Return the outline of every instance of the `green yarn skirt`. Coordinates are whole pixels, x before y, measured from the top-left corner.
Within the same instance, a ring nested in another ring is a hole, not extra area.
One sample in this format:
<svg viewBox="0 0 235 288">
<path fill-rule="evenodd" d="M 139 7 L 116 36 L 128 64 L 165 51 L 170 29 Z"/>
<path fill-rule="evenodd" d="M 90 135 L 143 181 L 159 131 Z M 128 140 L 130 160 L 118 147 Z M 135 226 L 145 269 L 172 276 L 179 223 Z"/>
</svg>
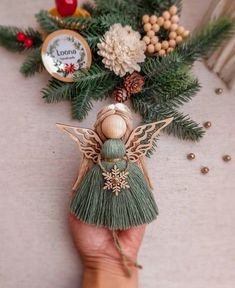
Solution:
<svg viewBox="0 0 235 288">
<path fill-rule="evenodd" d="M 117 197 L 112 191 L 103 189 L 104 185 L 104 181 L 101 169 L 99 165 L 94 165 L 89 172 L 85 175 L 74 197 L 71 202 L 70 208 L 72 214 L 82 221 L 86 223 L 104 227 L 114 230 L 124 230 L 136 226 L 149 223 L 156 219 L 158 212 L 157 206 L 152 193 L 140 168 L 134 163 L 129 163 L 128 170 L 128 183 L 130 188 L 121 190 Z M 125 159 L 115 163 L 122 172 L 126 167 L 126 163 Z M 103 167 L 109 172 L 115 164 L 107 162 L 102 162 Z"/>
</svg>

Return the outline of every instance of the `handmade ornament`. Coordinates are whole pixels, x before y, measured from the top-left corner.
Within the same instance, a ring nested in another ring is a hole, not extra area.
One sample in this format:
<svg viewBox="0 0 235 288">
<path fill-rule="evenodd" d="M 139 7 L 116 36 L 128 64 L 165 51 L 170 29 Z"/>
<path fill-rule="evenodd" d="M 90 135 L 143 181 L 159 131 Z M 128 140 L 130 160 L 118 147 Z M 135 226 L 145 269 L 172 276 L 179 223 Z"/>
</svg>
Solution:
<svg viewBox="0 0 235 288">
<path fill-rule="evenodd" d="M 98 49 L 98 54 L 103 58 L 102 62 L 103 62 L 106 68 L 112 71 L 117 75 L 121 77 L 125 76 L 127 73 L 131 73 L 135 71 L 141 71 L 139 63 L 143 63 L 145 59 L 145 55 L 144 53 L 146 44 L 141 40 L 141 36 L 139 32 L 135 31 L 129 26 L 124 27 L 120 24 L 113 24 L 110 28 L 105 34 L 101 41 L 97 46 L 99 50 Z"/>
<path fill-rule="evenodd" d="M 148 16 L 150 15 L 145 15 L 142 17 L 143 27 L 146 34 L 143 38 L 146 44 L 146 52 L 149 54 L 155 54 L 160 56 L 164 56 L 168 53 L 172 52 L 175 49 L 176 45 L 181 43 L 184 38 L 188 37 L 189 33 L 183 26 L 179 26 L 178 21 L 179 23 L 179 17 L 177 14 L 178 8 L 174 5 L 169 8 L 169 11 L 164 11 L 160 17 L 155 16 L 157 15 Z M 161 40 L 162 29 L 168 31 L 168 39 Z"/>
<path fill-rule="evenodd" d="M 173 118 L 170 118 L 160 121 L 143 125 L 132 130 L 132 118 L 130 110 L 124 104 L 117 104 L 106 107 L 99 112 L 94 130 L 81 128 L 58 124 L 58 127 L 71 136 L 77 143 L 83 155 L 83 160 L 77 180 L 73 188 L 75 192 L 70 206 L 71 212 L 75 216 L 86 223 L 106 227 L 111 230 L 124 230 L 136 226 L 152 222 L 156 217 L 158 213 L 157 207 L 151 189 L 151 185 L 145 163 L 144 159 L 147 153 L 151 150 L 156 139 L 160 131 L 172 122 Z"/>
<path fill-rule="evenodd" d="M 67 82 L 73 82 L 74 73 L 81 69 L 89 68 L 92 60 L 91 51 L 87 42 L 82 36 L 75 32 L 68 30 L 61 30 L 53 33 L 48 36 L 44 42 L 42 49 L 42 57 L 43 63 L 48 72 L 55 78 L 62 81 Z"/>
<path fill-rule="evenodd" d="M 56 20 L 59 21 L 61 20 L 61 26 L 63 23 L 62 18 L 71 16 L 82 17 L 88 17 L 90 16 L 89 12 L 84 9 L 80 8 L 77 8 L 77 0 L 57 0 L 55 1 L 56 5 L 57 6 L 49 10 L 49 14 L 54 17 L 56 17 Z"/>
</svg>

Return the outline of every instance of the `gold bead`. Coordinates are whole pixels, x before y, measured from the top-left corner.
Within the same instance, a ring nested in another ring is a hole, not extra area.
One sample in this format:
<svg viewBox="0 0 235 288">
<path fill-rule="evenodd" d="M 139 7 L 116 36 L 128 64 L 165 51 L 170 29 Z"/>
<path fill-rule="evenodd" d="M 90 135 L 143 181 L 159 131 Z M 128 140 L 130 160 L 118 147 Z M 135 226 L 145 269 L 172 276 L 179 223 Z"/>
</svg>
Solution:
<svg viewBox="0 0 235 288">
<path fill-rule="evenodd" d="M 153 44 L 149 44 L 147 47 L 147 52 L 150 54 L 154 53 L 155 49 L 154 45 Z"/>
<path fill-rule="evenodd" d="M 217 88 L 216 90 L 215 88 L 215 92 L 217 95 L 221 95 L 223 93 L 223 89 L 221 88 Z"/>
<path fill-rule="evenodd" d="M 150 40 L 151 42 L 150 37 L 146 36 L 144 36 L 142 40 L 148 45 L 149 43 L 150 45 Z"/>
<path fill-rule="evenodd" d="M 177 33 L 173 31 L 169 33 L 169 39 L 175 39 L 177 37 Z"/>
<path fill-rule="evenodd" d="M 151 30 L 147 32 L 147 36 L 151 38 L 155 36 L 155 32 L 152 30 Z"/>
<path fill-rule="evenodd" d="M 151 44 L 155 44 L 154 45 L 158 43 L 159 39 L 157 36 L 155 36 L 151 38 Z"/>
<path fill-rule="evenodd" d="M 169 41 L 169 46 L 173 48 L 176 46 L 176 41 L 172 39 L 170 40 Z"/>
<path fill-rule="evenodd" d="M 176 31 L 179 35 L 183 34 L 183 33 L 185 30 L 183 26 L 179 26 Z"/>
<path fill-rule="evenodd" d="M 171 16 L 169 11 L 164 11 L 162 15 L 165 20 L 169 20 Z"/>
<path fill-rule="evenodd" d="M 212 124 L 210 121 L 206 121 L 208 122 L 205 122 L 203 126 L 205 126 L 203 127 L 207 129 L 211 128 Z"/>
<path fill-rule="evenodd" d="M 187 155 L 187 159 L 190 160 L 194 160 L 196 157 L 194 153 L 190 153 Z"/>
<path fill-rule="evenodd" d="M 143 23 L 146 23 L 144 24 L 149 23 L 150 19 L 150 16 L 148 15 L 144 15 L 142 18 Z"/>
<path fill-rule="evenodd" d="M 163 26 L 165 29 L 169 29 L 170 28 L 172 24 L 171 25 L 171 21 L 167 20 L 166 20 L 163 25 Z"/>
<path fill-rule="evenodd" d="M 176 24 L 172 24 L 170 28 L 172 32 L 173 31 L 176 31 L 178 27 L 178 25 Z"/>
<path fill-rule="evenodd" d="M 181 36 L 177 36 L 175 40 L 177 44 L 181 43 L 182 41 L 183 40 Z"/>
<path fill-rule="evenodd" d="M 159 24 L 153 24 L 152 28 L 154 32 L 158 32 L 160 29 L 160 28 Z"/>
<path fill-rule="evenodd" d="M 161 45 L 162 47 L 161 43 L 157 43 L 156 45 L 155 43 L 155 51 L 157 52 L 161 50 Z"/>
<path fill-rule="evenodd" d="M 169 46 L 169 42 L 165 40 L 165 41 L 162 42 L 162 49 L 167 49 Z"/>
<path fill-rule="evenodd" d="M 208 174 L 209 172 L 209 168 L 207 167 L 202 167 L 201 169 L 201 173 L 204 174 Z"/>
<path fill-rule="evenodd" d="M 189 36 L 190 32 L 189 30 L 185 30 L 182 34 L 182 37 L 185 38 Z"/>
<path fill-rule="evenodd" d="M 232 157 L 229 155 L 224 155 L 223 157 L 223 161 L 228 162 L 232 160 Z"/>
<path fill-rule="evenodd" d="M 150 17 L 150 22 L 151 24 L 155 24 L 157 21 L 157 16 L 153 15 Z"/>
<path fill-rule="evenodd" d="M 175 15 L 171 17 L 171 22 L 175 24 L 177 24 L 179 22 L 179 18 L 178 15 Z"/>
<path fill-rule="evenodd" d="M 152 26 L 150 23 L 146 23 L 144 26 L 144 31 L 147 32 L 151 30 Z"/>
<path fill-rule="evenodd" d="M 175 50 L 171 47 L 167 49 L 167 53 L 170 53 L 174 51 Z"/>
<path fill-rule="evenodd" d="M 176 14 L 178 10 L 176 5 L 174 5 L 170 7 L 169 11 L 171 15 L 175 15 Z"/>
<path fill-rule="evenodd" d="M 157 21 L 158 25 L 161 26 L 164 24 L 164 18 L 163 17 L 159 17 Z"/>
<path fill-rule="evenodd" d="M 164 56 L 166 53 L 166 51 L 162 49 L 158 52 L 160 56 Z"/>
</svg>

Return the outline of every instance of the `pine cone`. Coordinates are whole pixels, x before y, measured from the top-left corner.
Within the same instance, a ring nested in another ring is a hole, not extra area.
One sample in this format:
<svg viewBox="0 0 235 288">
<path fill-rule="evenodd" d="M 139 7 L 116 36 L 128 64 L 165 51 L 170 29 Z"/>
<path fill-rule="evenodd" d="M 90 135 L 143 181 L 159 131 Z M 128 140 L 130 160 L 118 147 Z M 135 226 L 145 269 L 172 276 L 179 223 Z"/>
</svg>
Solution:
<svg viewBox="0 0 235 288">
<path fill-rule="evenodd" d="M 130 96 L 130 93 L 123 87 L 119 87 L 115 89 L 113 93 L 113 96 L 116 101 L 120 103 L 122 103 L 126 101 L 127 101 Z"/>
<path fill-rule="evenodd" d="M 133 73 L 125 77 L 123 84 L 126 89 L 129 93 L 134 94 L 138 93 L 143 89 L 144 85 L 144 77 L 137 72 L 133 72 Z"/>
</svg>

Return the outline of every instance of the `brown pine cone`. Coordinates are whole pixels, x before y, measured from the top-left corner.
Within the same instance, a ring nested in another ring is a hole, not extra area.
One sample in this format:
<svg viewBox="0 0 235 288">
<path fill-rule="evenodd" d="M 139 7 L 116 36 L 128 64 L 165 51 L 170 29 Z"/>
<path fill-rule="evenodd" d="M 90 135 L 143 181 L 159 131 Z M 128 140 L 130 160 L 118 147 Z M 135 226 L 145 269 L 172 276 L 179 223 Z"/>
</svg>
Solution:
<svg viewBox="0 0 235 288">
<path fill-rule="evenodd" d="M 122 103 L 126 101 L 127 101 L 130 96 L 130 93 L 123 87 L 119 87 L 115 89 L 113 93 L 113 96 L 116 101 L 120 103 Z"/>
<path fill-rule="evenodd" d="M 138 93 L 143 89 L 144 85 L 144 77 L 137 72 L 133 72 L 133 73 L 125 77 L 124 80 L 123 84 L 126 89 L 129 93 L 134 94 Z"/>
</svg>

